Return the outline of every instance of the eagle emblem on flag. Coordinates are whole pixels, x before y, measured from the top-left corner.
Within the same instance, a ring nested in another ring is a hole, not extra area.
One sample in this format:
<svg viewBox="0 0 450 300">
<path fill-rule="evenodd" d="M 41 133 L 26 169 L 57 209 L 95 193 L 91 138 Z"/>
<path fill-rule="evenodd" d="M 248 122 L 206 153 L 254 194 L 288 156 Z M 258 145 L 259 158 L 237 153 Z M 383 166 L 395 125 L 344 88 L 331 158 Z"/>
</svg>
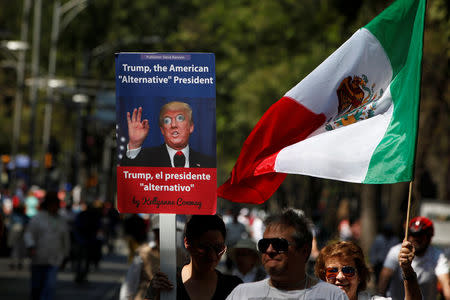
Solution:
<svg viewBox="0 0 450 300">
<path fill-rule="evenodd" d="M 362 74 L 361 76 L 356 75 L 352 76 L 348 76 L 343 79 L 336 91 L 338 99 L 338 110 L 337 115 L 333 118 L 325 125 L 325 129 L 329 131 L 340 127 L 352 124 L 361 120 L 367 119 L 374 116 L 377 105 L 377 100 L 380 99 L 383 94 L 383 89 L 379 89 L 378 94 L 375 90 L 376 85 L 375 83 L 368 87 L 369 81 L 366 75 Z"/>
</svg>

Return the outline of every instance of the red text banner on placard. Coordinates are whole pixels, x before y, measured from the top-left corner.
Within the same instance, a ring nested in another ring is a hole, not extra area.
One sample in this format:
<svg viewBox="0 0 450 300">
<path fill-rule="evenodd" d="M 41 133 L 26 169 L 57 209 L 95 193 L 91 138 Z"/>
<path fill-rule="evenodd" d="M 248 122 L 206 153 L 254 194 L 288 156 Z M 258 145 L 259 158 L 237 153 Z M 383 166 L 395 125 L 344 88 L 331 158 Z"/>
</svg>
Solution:
<svg viewBox="0 0 450 300">
<path fill-rule="evenodd" d="M 118 167 L 117 169 L 117 188 L 118 210 L 122 213 L 161 213 L 184 214 L 214 214 L 216 211 L 217 200 L 216 191 L 217 186 L 216 181 L 216 168 L 182 168 L 160 167 Z"/>
</svg>

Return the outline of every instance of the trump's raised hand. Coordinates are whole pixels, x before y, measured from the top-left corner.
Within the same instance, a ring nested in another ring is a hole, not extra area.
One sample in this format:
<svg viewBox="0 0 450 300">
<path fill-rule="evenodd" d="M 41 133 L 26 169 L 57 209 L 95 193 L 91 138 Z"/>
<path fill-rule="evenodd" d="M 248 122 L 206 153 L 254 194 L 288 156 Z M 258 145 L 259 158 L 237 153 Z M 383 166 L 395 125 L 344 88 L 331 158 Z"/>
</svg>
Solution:
<svg viewBox="0 0 450 300">
<path fill-rule="evenodd" d="M 142 115 L 142 106 L 137 109 L 135 108 L 131 114 L 127 111 L 127 119 L 129 139 L 129 143 L 128 145 L 130 150 L 135 149 L 141 147 L 149 132 L 149 123 L 147 119 L 141 121 Z"/>
</svg>

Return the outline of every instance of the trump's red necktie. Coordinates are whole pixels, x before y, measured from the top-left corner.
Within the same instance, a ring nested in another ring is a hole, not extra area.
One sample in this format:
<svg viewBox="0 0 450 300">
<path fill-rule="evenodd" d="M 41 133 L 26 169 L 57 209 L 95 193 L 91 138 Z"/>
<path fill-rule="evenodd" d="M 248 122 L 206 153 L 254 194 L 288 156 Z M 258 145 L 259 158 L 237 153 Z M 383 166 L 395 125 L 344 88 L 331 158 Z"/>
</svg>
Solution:
<svg viewBox="0 0 450 300">
<path fill-rule="evenodd" d="M 177 167 L 184 167 L 185 165 L 185 160 L 186 160 L 184 155 L 182 151 L 178 151 L 174 156 L 174 166 Z"/>
</svg>

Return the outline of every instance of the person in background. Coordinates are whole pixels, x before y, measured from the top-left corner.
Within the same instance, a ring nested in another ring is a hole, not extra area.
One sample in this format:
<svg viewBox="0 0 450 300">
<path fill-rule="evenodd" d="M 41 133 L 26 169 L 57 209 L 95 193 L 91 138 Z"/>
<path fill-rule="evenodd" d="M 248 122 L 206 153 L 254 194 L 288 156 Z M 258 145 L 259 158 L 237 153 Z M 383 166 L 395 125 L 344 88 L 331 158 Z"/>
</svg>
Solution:
<svg viewBox="0 0 450 300">
<path fill-rule="evenodd" d="M 69 232 L 65 220 L 58 215 L 59 204 L 60 202 L 57 196 L 57 192 L 50 191 L 46 193 L 44 200 L 40 206 L 41 210 L 31 219 L 27 227 L 24 235 L 25 245 L 31 257 L 31 300 L 53 300 L 57 279 L 58 268 L 69 252 L 70 244 Z"/>
<path fill-rule="evenodd" d="M 226 227 L 227 235 L 225 243 L 227 248 L 231 249 L 240 239 L 248 237 L 248 232 L 245 225 L 238 220 L 240 213 L 239 209 L 237 207 L 232 210 L 232 218 L 230 222 L 225 225 Z M 227 254 L 225 264 L 228 271 L 231 271 L 233 263 L 231 259 Z"/>
<path fill-rule="evenodd" d="M 140 300 L 144 299 L 145 294 L 151 279 L 152 279 L 154 274 L 159 270 L 160 262 L 159 224 L 159 215 L 153 215 L 151 219 L 151 224 L 154 237 L 153 246 L 148 243 L 137 248 L 135 256 L 132 263 L 128 269 L 125 279 L 121 286 L 120 293 L 120 300 Z"/>
<path fill-rule="evenodd" d="M 8 238 L 7 243 L 9 248 L 11 248 L 11 258 L 10 269 L 22 269 L 23 265 L 23 261 L 26 256 L 26 251 L 23 237 L 27 225 L 29 221 L 29 217 L 25 213 L 25 207 L 23 204 L 19 204 L 13 208 L 13 212 L 10 218 L 8 233 Z"/>
<path fill-rule="evenodd" d="M 79 283 L 86 282 L 91 263 L 95 263 L 96 259 L 95 259 L 101 249 L 98 248 L 98 234 L 100 230 L 101 222 L 101 215 L 98 209 L 95 208 L 92 203 L 87 204 L 83 210 L 76 215 L 73 228 L 74 255 L 73 264 L 75 271 L 74 282 Z"/>
<path fill-rule="evenodd" d="M 415 252 L 415 257 L 412 263 L 412 267 L 417 274 L 418 282 L 423 295 L 425 299 L 437 299 L 437 282 L 441 284 L 443 293 L 446 300 L 450 300 L 450 281 L 449 277 L 450 267 L 447 259 L 441 250 L 431 246 L 431 241 L 434 234 L 434 227 L 432 221 L 428 218 L 419 216 L 412 219 L 409 224 L 408 231 L 408 241 L 414 246 Z M 402 246 L 400 244 L 391 248 L 385 260 L 383 268 L 380 274 L 378 289 L 380 294 L 389 296 L 395 300 L 404 298 L 404 290 L 401 282 L 404 281 L 404 277 L 396 261 L 396 259 Z"/>
<path fill-rule="evenodd" d="M 249 225 L 250 230 L 249 235 L 252 240 L 256 242 L 263 238 L 264 228 L 264 224 L 263 220 L 264 218 L 264 214 L 265 214 L 263 210 L 252 209 L 251 214 L 250 212 L 251 217 L 251 221 Z"/>
<path fill-rule="evenodd" d="M 26 215 L 31 218 L 37 214 L 39 206 L 39 199 L 35 196 L 35 192 L 39 189 L 38 188 L 37 186 L 32 186 L 28 192 L 27 196 L 25 199 Z"/>
<path fill-rule="evenodd" d="M 229 255 L 233 263 L 232 275 L 234 275 L 242 279 L 243 282 L 253 282 L 261 280 L 267 277 L 267 275 L 264 269 L 260 263 L 260 256 L 256 247 L 256 243 L 249 239 L 242 239 L 237 242 L 233 248 L 229 250 Z"/>
<path fill-rule="evenodd" d="M 375 275 L 375 281 L 377 285 L 379 281 L 379 275 L 383 266 L 384 261 L 390 248 L 399 243 L 399 239 L 395 235 L 391 224 L 384 224 L 380 233 L 376 235 L 375 239 L 370 249 L 369 255 L 370 263 L 372 264 Z"/>
<path fill-rule="evenodd" d="M 293 209 L 287 209 L 282 212 L 268 217 L 265 222 L 266 228 L 264 234 L 264 238 L 258 241 L 258 248 L 262 256 L 262 262 L 269 278 L 260 281 L 249 283 L 244 283 L 237 286 L 226 299 L 229 300 L 272 299 L 326 299 L 331 300 L 336 299 L 343 300 L 347 299 L 346 294 L 337 287 L 328 283 L 317 280 L 306 274 L 306 263 L 310 255 L 312 246 L 312 234 L 310 228 L 310 222 L 304 215 Z"/>
<path fill-rule="evenodd" d="M 235 276 L 222 274 L 216 268 L 222 256 L 227 249 L 225 244 L 226 234 L 226 229 L 222 218 L 217 215 L 193 215 L 186 221 L 184 244 L 186 249 L 190 256 L 190 261 L 187 265 L 183 266 L 181 270 L 177 275 L 176 292 L 178 300 L 183 299 L 191 299 L 196 300 L 200 299 L 223 300 L 242 280 Z M 159 299 L 161 290 L 170 290 L 175 286 L 168 280 L 167 275 L 161 272 L 157 272 L 151 281 L 145 297 L 145 299 Z"/>
<path fill-rule="evenodd" d="M 72 203 L 67 203 L 65 207 L 63 209 L 59 210 L 59 214 L 65 221 L 67 225 L 69 231 L 70 241 L 71 249 L 70 247 L 69 255 L 63 259 L 63 261 L 60 266 L 60 271 L 64 270 L 69 262 L 70 262 L 72 270 L 73 268 L 74 270 L 75 264 L 76 246 L 74 232 L 74 227 L 75 219 L 77 215 L 73 210 L 73 208 Z"/>
<path fill-rule="evenodd" d="M 108 250 L 108 254 L 114 253 L 114 244 L 117 237 L 117 228 L 120 221 L 120 215 L 117 210 L 114 206 L 112 202 L 108 200 L 104 202 L 103 210 L 102 215 L 102 231 L 104 234 L 105 245 L 106 245 Z"/>
<path fill-rule="evenodd" d="M 371 300 L 392 299 L 376 296 L 371 296 L 365 291 L 370 278 L 370 271 L 365 262 L 365 258 L 362 250 L 355 242 L 349 241 L 342 241 L 328 245 L 321 250 L 317 259 L 315 267 L 315 274 L 320 279 L 337 286 L 345 292 L 350 300 Z M 414 257 L 414 251 L 411 243 L 405 241 L 402 246 L 397 262 L 405 275 L 404 285 L 407 292 L 406 300 L 422 300 L 421 294 L 414 271 L 410 265 Z"/>
<path fill-rule="evenodd" d="M 154 275 L 159 270 L 160 264 L 160 237 L 159 214 L 155 214 L 150 217 L 151 231 L 149 235 L 149 242 L 142 245 L 136 249 L 135 257 L 127 271 L 125 279 L 121 286 L 120 293 L 120 300 L 143 300 L 150 282 Z M 181 230 L 181 236 L 184 228 L 183 217 L 185 215 L 177 215 L 177 266 L 186 264 L 186 255 L 184 251 L 178 244 L 179 237 L 178 234 Z"/>
<path fill-rule="evenodd" d="M 123 227 L 125 235 L 127 240 L 129 252 L 128 253 L 128 262 L 130 263 L 132 262 L 137 248 L 147 241 L 147 234 L 148 230 L 147 225 L 144 219 L 138 214 L 131 214 L 124 219 L 123 223 Z"/>
</svg>

